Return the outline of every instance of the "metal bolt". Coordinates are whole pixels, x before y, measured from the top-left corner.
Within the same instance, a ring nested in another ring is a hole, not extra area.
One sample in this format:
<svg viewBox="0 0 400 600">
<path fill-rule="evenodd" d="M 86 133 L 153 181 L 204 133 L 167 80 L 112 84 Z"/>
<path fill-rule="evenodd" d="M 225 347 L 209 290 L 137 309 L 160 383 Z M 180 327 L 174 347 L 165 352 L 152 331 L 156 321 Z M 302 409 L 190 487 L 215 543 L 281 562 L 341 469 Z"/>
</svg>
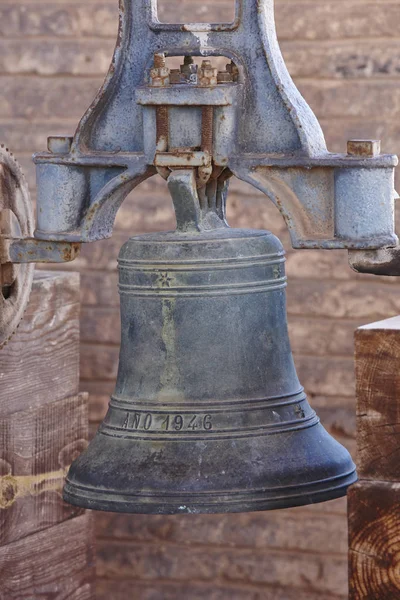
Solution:
<svg viewBox="0 0 400 600">
<path fill-rule="evenodd" d="M 154 53 L 154 65 L 150 72 L 150 85 L 153 87 L 161 87 L 168 86 L 170 83 L 169 75 L 170 77 L 170 71 L 166 64 L 165 53 Z"/>
<path fill-rule="evenodd" d="M 237 83 L 239 75 L 239 70 L 236 64 L 232 61 L 226 65 L 226 71 L 230 73 L 232 77 L 232 81 Z"/>
<path fill-rule="evenodd" d="M 197 83 L 197 65 L 194 64 L 194 59 L 190 56 L 184 56 L 184 63 L 180 67 L 180 71 L 182 74 L 184 80 L 183 82 L 187 81 L 191 83 Z"/>
<path fill-rule="evenodd" d="M 209 86 L 213 86 L 217 85 L 217 78 L 218 72 L 217 68 L 213 68 L 211 61 L 207 59 L 202 61 L 201 66 L 198 71 L 198 81 L 200 85 L 205 87 Z"/>
<path fill-rule="evenodd" d="M 160 68 L 165 67 L 166 63 L 166 58 L 164 53 L 155 53 L 154 56 L 154 67 L 156 68 Z"/>
<path fill-rule="evenodd" d="M 56 154 L 67 154 L 70 152 L 73 141 L 73 137 L 69 136 L 52 136 L 48 137 L 47 144 L 49 152 Z"/>
<path fill-rule="evenodd" d="M 185 55 L 187 56 L 184 56 L 184 66 L 195 64 L 194 63 L 193 57 L 189 56 Z"/>
<path fill-rule="evenodd" d="M 219 84 L 222 83 L 230 83 L 233 81 L 231 73 L 230 73 L 227 71 L 219 71 L 217 75 L 217 81 Z"/>
<path fill-rule="evenodd" d="M 375 157 L 379 155 L 381 150 L 381 144 L 380 140 L 349 140 L 347 143 L 347 151 L 348 155 L 352 156 L 365 157 Z"/>
</svg>

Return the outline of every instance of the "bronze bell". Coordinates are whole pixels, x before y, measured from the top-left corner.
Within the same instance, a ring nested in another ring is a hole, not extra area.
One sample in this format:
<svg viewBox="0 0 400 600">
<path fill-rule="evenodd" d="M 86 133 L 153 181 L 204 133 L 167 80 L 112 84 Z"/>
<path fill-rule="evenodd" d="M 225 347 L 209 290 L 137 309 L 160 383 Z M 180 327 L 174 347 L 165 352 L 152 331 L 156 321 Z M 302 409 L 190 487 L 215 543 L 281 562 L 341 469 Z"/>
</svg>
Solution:
<svg viewBox="0 0 400 600">
<path fill-rule="evenodd" d="M 119 258 L 122 334 L 118 379 L 106 418 L 86 451 L 72 464 L 63 496 L 68 502 L 92 509 L 138 513 L 206 513 L 266 510 L 320 502 L 344 495 L 348 486 L 356 480 L 355 467 L 348 452 L 326 432 L 309 404 L 296 374 L 287 330 L 285 289 L 286 285 L 284 250 L 279 240 L 268 231 L 229 228 L 215 213 L 204 226 L 191 226 L 186 214 L 178 213 L 178 231 L 133 237 L 123 246 Z"/>
</svg>

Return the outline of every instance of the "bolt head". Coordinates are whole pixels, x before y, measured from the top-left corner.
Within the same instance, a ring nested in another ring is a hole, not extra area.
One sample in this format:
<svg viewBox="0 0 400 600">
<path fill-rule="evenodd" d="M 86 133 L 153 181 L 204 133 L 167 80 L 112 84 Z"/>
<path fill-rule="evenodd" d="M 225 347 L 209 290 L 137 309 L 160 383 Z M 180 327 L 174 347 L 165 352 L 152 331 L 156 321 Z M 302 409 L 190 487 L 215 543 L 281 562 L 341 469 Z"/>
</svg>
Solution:
<svg viewBox="0 0 400 600">
<path fill-rule="evenodd" d="M 165 55 L 164 53 L 155 53 L 154 56 L 154 67 L 159 68 L 164 67 L 165 65 L 166 60 Z"/>
<path fill-rule="evenodd" d="M 349 140 L 347 144 L 347 151 L 348 155 L 352 156 L 365 157 L 375 157 L 379 155 L 381 150 L 381 144 L 380 140 Z"/>
<path fill-rule="evenodd" d="M 67 154 L 70 152 L 73 140 L 73 137 L 69 136 L 50 136 L 48 140 L 47 144 L 49 152 L 56 154 Z"/>
</svg>

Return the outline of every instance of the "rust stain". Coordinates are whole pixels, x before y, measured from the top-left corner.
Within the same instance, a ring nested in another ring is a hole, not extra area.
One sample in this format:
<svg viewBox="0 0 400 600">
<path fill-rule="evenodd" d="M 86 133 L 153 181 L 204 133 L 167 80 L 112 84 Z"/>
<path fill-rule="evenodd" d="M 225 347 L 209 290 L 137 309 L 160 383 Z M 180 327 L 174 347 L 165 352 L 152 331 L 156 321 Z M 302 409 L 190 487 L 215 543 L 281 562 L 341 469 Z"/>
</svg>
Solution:
<svg viewBox="0 0 400 600">
<path fill-rule="evenodd" d="M 71 243 L 70 245 L 65 248 L 64 249 L 62 253 L 63 260 L 66 262 L 70 262 L 74 260 L 78 255 L 79 254 L 81 245 L 78 243 Z"/>
<path fill-rule="evenodd" d="M 59 469 L 61 470 L 35 475 L 26 475 L 22 476 L 6 475 L 0 477 L 0 509 L 9 509 L 19 498 L 23 498 L 31 496 L 36 496 L 42 493 L 50 491 L 61 491 L 68 469 Z"/>
</svg>

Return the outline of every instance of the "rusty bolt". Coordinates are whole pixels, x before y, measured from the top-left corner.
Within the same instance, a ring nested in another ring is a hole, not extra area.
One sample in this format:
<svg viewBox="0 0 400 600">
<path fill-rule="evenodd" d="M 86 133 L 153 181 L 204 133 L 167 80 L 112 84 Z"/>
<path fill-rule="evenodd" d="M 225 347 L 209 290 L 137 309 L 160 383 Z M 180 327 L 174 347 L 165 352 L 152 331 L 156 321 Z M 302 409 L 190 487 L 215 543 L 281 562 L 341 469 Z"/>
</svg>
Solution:
<svg viewBox="0 0 400 600">
<path fill-rule="evenodd" d="M 183 81 L 187 80 L 185 81 L 192 83 L 197 83 L 197 65 L 194 64 L 194 59 L 190 56 L 184 56 L 184 63 L 180 67 L 180 71 L 183 77 Z"/>
<path fill-rule="evenodd" d="M 230 83 L 233 81 L 231 73 L 230 73 L 227 71 L 219 71 L 217 75 L 217 80 L 218 84 L 226 83 Z"/>
<path fill-rule="evenodd" d="M 352 156 L 363 157 L 370 157 L 368 158 L 379 156 L 381 148 L 381 144 L 380 140 L 349 140 L 347 143 L 347 151 L 348 155 Z"/>
<path fill-rule="evenodd" d="M 156 68 L 160 68 L 165 67 L 166 63 L 166 58 L 164 53 L 155 53 L 154 56 L 154 67 Z"/>
<path fill-rule="evenodd" d="M 49 152 L 56 154 L 67 154 L 70 152 L 73 140 L 73 137 L 67 136 L 52 136 L 48 137 L 47 144 Z"/>
<path fill-rule="evenodd" d="M 165 53 L 154 53 L 154 65 L 150 72 L 150 85 L 153 87 L 159 87 L 168 86 L 170 83 L 170 71 L 168 67 L 166 67 Z"/>
<path fill-rule="evenodd" d="M 201 86 L 213 86 L 217 85 L 218 81 L 217 82 L 218 70 L 213 67 L 211 61 L 207 59 L 202 61 L 201 66 L 198 71 L 198 81 Z"/>
<path fill-rule="evenodd" d="M 232 81 L 237 83 L 239 75 L 239 70 L 235 63 L 232 60 L 231 63 L 227 64 L 226 67 L 226 71 L 230 73 L 232 77 Z"/>
</svg>

